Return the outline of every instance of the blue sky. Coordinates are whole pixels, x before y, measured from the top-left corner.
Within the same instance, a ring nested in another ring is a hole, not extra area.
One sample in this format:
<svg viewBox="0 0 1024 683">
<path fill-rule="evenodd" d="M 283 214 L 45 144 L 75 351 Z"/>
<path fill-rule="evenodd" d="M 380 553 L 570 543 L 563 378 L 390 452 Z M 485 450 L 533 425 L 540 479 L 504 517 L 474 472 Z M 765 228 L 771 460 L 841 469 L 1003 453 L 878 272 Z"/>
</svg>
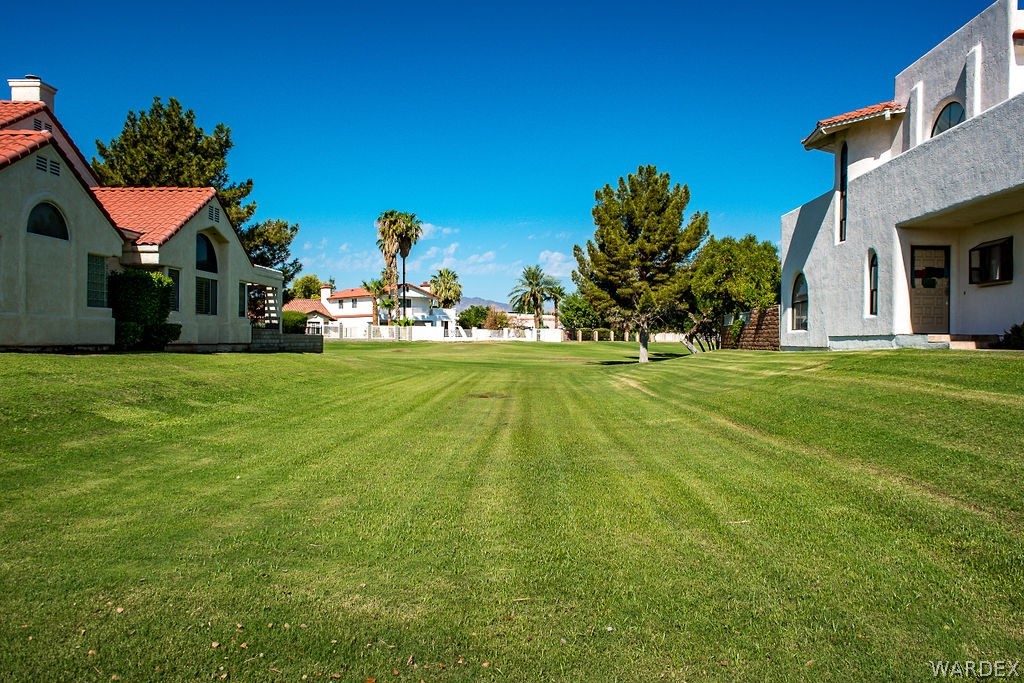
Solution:
<svg viewBox="0 0 1024 683">
<path fill-rule="evenodd" d="M 5 78 L 35 73 L 59 89 L 55 112 L 89 158 L 95 154 L 94 139 L 108 140 L 121 130 L 127 110 L 148 108 L 154 96 L 176 97 L 196 112 L 201 125 L 229 124 L 236 145 L 229 158 L 232 178 L 254 178 L 259 219 L 281 217 L 302 226 L 292 250 L 310 271 L 349 287 L 380 272 L 373 220 L 385 208 L 414 211 L 427 223 L 427 233 L 409 257 L 409 281 L 425 279 L 441 265 L 459 272 L 466 295 L 504 300 L 523 266 L 537 263 L 569 282 L 572 247 L 594 233 L 590 214 L 595 189 L 650 162 L 691 188 L 690 210 L 708 210 L 713 234 L 779 239 L 779 216 L 831 186 L 829 155 L 805 151 L 799 144 L 819 119 L 892 98 L 894 75 L 987 6 L 988 0 L 867 0 L 859 3 L 622 1 L 488 3 L 438 2 L 338 3 L 327 8 L 294 3 L 157 3 L 50 3 L 46 19 L 7 33 L 0 49 Z"/>
</svg>

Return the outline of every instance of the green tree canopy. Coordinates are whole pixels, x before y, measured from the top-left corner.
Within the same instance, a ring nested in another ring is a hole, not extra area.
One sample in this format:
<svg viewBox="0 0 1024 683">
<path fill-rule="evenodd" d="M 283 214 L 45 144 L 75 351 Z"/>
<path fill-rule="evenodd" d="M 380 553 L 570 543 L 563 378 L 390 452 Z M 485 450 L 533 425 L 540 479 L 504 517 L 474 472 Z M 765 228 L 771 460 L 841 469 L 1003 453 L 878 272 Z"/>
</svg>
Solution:
<svg viewBox="0 0 1024 683">
<path fill-rule="evenodd" d="M 563 327 L 571 329 L 582 329 L 597 328 L 602 326 L 602 320 L 592 305 L 577 291 L 563 298 L 560 303 L 560 321 Z"/>
<path fill-rule="evenodd" d="M 255 264 L 282 270 L 286 285 L 301 269 L 300 263 L 290 257 L 290 244 L 300 228 L 276 218 L 245 227 L 256 211 L 256 202 L 243 203 L 253 189 L 253 179 L 231 183 L 227 171 L 227 155 L 233 146 L 230 128 L 219 122 L 210 135 L 197 125 L 194 111 L 183 107 L 177 99 L 171 97 L 166 105 L 156 96 L 149 111 L 129 111 L 122 132 L 108 143 L 96 140 L 99 158 L 92 158 L 92 166 L 102 184 L 108 186 L 149 187 L 213 187 L 250 258 Z"/>
<path fill-rule="evenodd" d="M 457 274 L 454 270 L 447 268 L 442 268 L 432 276 L 430 281 L 432 293 L 439 297 L 439 304 L 441 308 L 451 308 L 458 304 L 462 297 L 462 288 Z"/>
<path fill-rule="evenodd" d="M 696 308 L 703 316 L 717 319 L 728 313 L 737 313 L 755 308 L 762 308 L 778 303 L 781 267 L 777 247 L 770 241 L 758 242 L 754 235 L 749 234 L 738 240 L 729 236 L 719 239 L 712 237 L 702 247 L 694 261 L 691 283 L 691 289 Z"/>
<path fill-rule="evenodd" d="M 298 274 L 302 267 L 298 259 L 290 259 L 290 244 L 298 234 L 299 226 L 280 219 L 272 219 L 266 221 L 258 222 L 237 229 L 241 243 L 254 264 L 281 270 L 284 275 L 284 282 L 287 283 Z"/>
<path fill-rule="evenodd" d="M 467 308 L 458 314 L 457 318 L 459 326 L 465 329 L 478 328 L 482 327 L 488 316 L 489 308 L 482 305 L 474 305 Z"/>
<path fill-rule="evenodd" d="M 530 313 L 534 314 L 535 329 L 541 329 L 544 302 L 550 299 L 553 287 L 560 287 L 560 283 L 555 279 L 547 275 L 539 265 L 534 265 L 525 267 L 513 290 L 509 293 L 510 303 L 514 311 L 521 313 Z"/>
<path fill-rule="evenodd" d="M 697 212 L 684 224 L 684 213 L 690 198 L 688 186 L 672 185 L 670 176 L 651 165 L 639 167 L 637 173 L 619 179 L 617 188 L 607 185 L 595 193 L 593 216 L 596 227 L 594 238 L 583 247 L 576 245 L 573 250 L 579 266 L 572 276 L 580 291 L 604 318 L 617 321 L 640 332 L 640 363 L 647 362 L 649 333 L 658 321 L 684 307 L 689 285 L 689 274 L 686 266 L 708 232 L 708 213 Z"/>
<path fill-rule="evenodd" d="M 293 298 L 314 299 L 320 299 L 321 288 L 328 285 L 333 288 L 333 279 L 326 282 L 321 280 L 317 274 L 308 274 L 300 277 L 294 281 L 290 290 L 290 294 Z"/>
</svg>

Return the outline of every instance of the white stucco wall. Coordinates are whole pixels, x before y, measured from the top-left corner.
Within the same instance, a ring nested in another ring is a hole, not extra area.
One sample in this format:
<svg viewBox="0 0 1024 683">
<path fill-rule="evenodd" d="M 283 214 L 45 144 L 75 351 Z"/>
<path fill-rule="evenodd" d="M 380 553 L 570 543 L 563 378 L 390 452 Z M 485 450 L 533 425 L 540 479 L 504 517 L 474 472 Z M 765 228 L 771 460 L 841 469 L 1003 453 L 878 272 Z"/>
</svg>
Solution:
<svg viewBox="0 0 1024 683">
<path fill-rule="evenodd" d="M 937 115 L 948 102 L 955 99 L 964 104 L 968 116 L 976 115 L 1006 100 L 1011 94 L 1011 65 L 1013 61 L 1011 37 L 1018 13 L 1015 0 L 999 0 L 904 70 L 896 77 L 895 98 L 900 104 L 910 101 L 901 138 L 903 151 L 928 138 Z M 918 125 L 920 130 L 911 130 Z"/>
<path fill-rule="evenodd" d="M 782 295 L 781 346 L 787 348 L 836 346 L 854 337 L 869 346 L 874 338 L 880 346 L 888 344 L 894 335 L 911 334 L 908 273 L 911 245 L 950 245 L 952 271 L 950 313 L 951 334 L 990 334 L 1004 331 L 1010 324 L 1024 320 L 1024 299 L 1020 295 L 1024 272 L 1020 245 L 1021 217 L 1003 209 L 1000 219 L 983 218 L 996 204 L 1013 206 L 1013 199 L 1006 200 L 1007 193 L 1024 190 L 1024 135 L 1020 135 L 1024 114 L 1024 95 L 1019 95 L 900 155 L 849 182 L 847 241 L 837 245 L 834 232 L 836 203 L 833 191 L 782 217 Z M 967 284 L 967 251 L 989 237 L 1015 236 L 1015 283 L 983 287 Z M 792 284 L 800 271 L 807 277 L 809 294 L 809 331 L 791 331 Z M 879 253 L 880 286 L 878 316 L 865 316 L 866 261 L 869 248 Z M 957 222 L 943 223 L 944 214 L 967 206 L 967 216 L 976 206 L 977 224 L 962 225 L 965 210 L 959 211 Z M 924 221 L 929 227 L 911 227 Z"/>
<path fill-rule="evenodd" d="M 0 171 L 0 326 L 0 346 L 110 345 L 114 340 L 114 325 L 110 308 L 87 307 L 87 265 L 89 253 L 107 257 L 108 269 L 116 269 L 123 240 L 53 147 L 48 146 Z M 29 212 L 40 202 L 49 202 L 59 209 L 67 223 L 70 239 L 65 240 L 27 233 Z M 51 160 L 59 159 L 61 171 L 59 176 L 35 168 L 38 156 Z"/>
</svg>

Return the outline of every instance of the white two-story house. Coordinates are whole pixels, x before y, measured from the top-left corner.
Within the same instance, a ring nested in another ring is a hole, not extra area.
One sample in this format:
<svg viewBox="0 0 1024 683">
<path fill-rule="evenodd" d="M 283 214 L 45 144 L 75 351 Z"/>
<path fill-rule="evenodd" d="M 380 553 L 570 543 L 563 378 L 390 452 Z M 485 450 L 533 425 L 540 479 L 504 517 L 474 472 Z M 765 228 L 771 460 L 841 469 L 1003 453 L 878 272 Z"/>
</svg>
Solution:
<svg viewBox="0 0 1024 683">
<path fill-rule="evenodd" d="M 344 327 L 365 330 L 366 326 L 387 324 L 387 311 L 378 305 L 377 320 L 373 319 L 373 297 L 364 287 L 356 287 L 332 292 L 330 287 L 325 286 L 321 290 L 321 302 L 328 313 Z M 431 293 L 429 283 L 424 283 L 419 286 L 408 283 L 399 287 L 405 294 L 399 297 L 394 322 L 402 318 L 404 305 L 404 317 L 412 320 L 414 325 L 442 327 L 446 329 L 455 325 L 456 319 L 454 309 L 444 309 L 439 307 L 437 296 Z"/>
<path fill-rule="evenodd" d="M 896 76 L 894 99 L 819 121 L 802 145 L 834 155 L 834 184 L 829 191 L 782 218 L 782 313 L 780 339 L 782 349 L 887 348 L 897 346 L 972 346 L 989 342 L 1024 317 L 1024 14 L 1015 0 L 999 0 Z"/>
</svg>

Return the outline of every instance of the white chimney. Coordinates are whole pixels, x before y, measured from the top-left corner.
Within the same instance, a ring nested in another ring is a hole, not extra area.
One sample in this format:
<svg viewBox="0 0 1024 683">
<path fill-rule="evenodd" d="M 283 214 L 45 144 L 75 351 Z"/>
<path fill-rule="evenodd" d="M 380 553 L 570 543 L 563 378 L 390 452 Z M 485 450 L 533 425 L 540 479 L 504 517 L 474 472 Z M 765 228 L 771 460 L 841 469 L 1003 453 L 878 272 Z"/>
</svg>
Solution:
<svg viewBox="0 0 1024 683">
<path fill-rule="evenodd" d="M 11 89 L 11 101 L 44 102 L 52 113 L 54 109 L 54 100 L 57 89 L 45 83 L 37 76 L 29 74 L 22 78 L 16 78 L 8 79 L 8 83 Z"/>
<path fill-rule="evenodd" d="M 322 302 L 326 305 L 328 302 L 328 300 L 332 293 L 332 287 L 326 284 L 322 285 L 320 297 Z"/>
</svg>

